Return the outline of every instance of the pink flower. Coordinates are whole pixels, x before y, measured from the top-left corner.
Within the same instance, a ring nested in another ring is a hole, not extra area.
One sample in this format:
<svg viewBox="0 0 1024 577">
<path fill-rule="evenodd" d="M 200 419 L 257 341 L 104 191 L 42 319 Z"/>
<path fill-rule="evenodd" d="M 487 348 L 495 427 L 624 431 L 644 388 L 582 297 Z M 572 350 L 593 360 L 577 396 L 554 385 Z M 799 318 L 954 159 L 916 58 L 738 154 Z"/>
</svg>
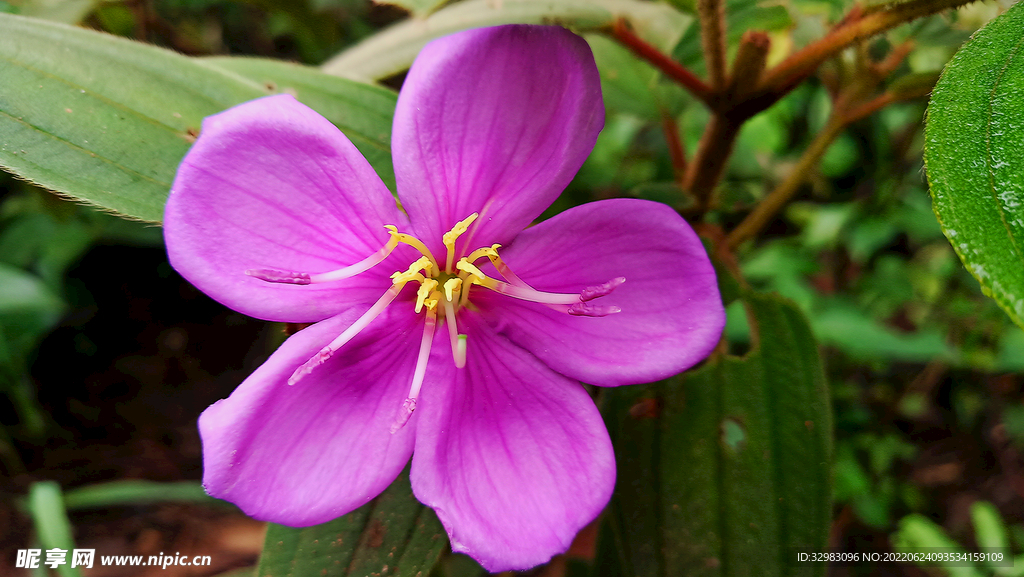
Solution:
<svg viewBox="0 0 1024 577">
<path fill-rule="evenodd" d="M 291 337 L 229 397 L 208 408 L 200 418 L 207 492 L 235 503 L 253 517 L 294 526 L 323 523 L 362 506 L 388 486 L 412 457 L 411 480 L 416 497 L 436 511 L 457 551 L 469 553 L 491 571 L 529 568 L 566 549 L 577 531 L 597 516 L 611 495 L 616 474 L 611 443 L 595 404 L 579 381 L 606 387 L 647 382 L 674 375 L 703 359 L 716 343 L 725 320 L 714 272 L 699 240 L 682 218 L 665 205 L 627 198 L 581 205 L 526 229 L 561 192 L 587 157 L 604 122 L 598 71 L 586 42 L 562 28 L 516 25 L 466 31 L 430 43 L 417 58 L 401 91 L 394 118 L 393 157 L 402 209 L 362 156 L 332 124 L 289 96 L 274 96 L 243 104 L 205 120 L 201 136 L 181 164 L 166 207 L 165 236 L 172 265 L 201 290 L 235 310 L 266 320 L 314 324 Z"/>
</svg>

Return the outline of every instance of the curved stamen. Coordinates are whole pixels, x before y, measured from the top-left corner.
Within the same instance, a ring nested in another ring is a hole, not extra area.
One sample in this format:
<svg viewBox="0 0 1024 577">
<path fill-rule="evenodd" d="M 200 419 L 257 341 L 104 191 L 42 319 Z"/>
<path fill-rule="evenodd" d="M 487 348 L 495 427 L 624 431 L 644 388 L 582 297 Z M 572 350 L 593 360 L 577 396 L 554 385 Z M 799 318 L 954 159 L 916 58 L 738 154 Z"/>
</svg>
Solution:
<svg viewBox="0 0 1024 577">
<path fill-rule="evenodd" d="M 554 293 L 535 290 L 512 273 L 506 264 L 505 269 L 518 283 L 512 284 L 489 277 L 469 261 L 475 256 L 479 258 L 493 254 L 496 259 L 498 254 L 493 247 L 476 250 L 469 257 L 462 259 L 456 264 L 456 268 L 468 274 L 464 291 L 463 305 L 465 301 L 465 296 L 471 284 L 478 284 L 501 294 L 528 301 L 556 305 L 572 305 L 576 303 L 589 301 L 609 294 L 625 281 L 625 277 L 618 277 L 600 285 L 585 288 L 580 294 Z"/>
<path fill-rule="evenodd" d="M 426 305 L 431 308 L 436 305 L 436 300 L 432 296 L 435 291 L 434 290 L 438 285 L 437 281 L 432 278 L 429 278 L 422 281 L 417 293 L 417 298 L 415 306 L 415 312 L 420 313 L 424 305 Z"/>
<path fill-rule="evenodd" d="M 488 277 L 482 279 L 476 278 L 472 279 L 474 284 L 478 284 L 501 294 L 528 301 L 549 304 L 572 304 L 580 302 L 580 294 L 552 293 L 539 291 L 529 288 L 514 285 Z"/>
<path fill-rule="evenodd" d="M 582 291 L 581 292 L 579 297 L 580 301 L 586 302 L 609 294 L 626 281 L 625 277 L 617 277 L 605 283 L 587 288 Z"/>
<path fill-rule="evenodd" d="M 366 271 L 386 259 L 398 244 L 399 241 L 393 233 L 388 242 L 377 251 L 364 259 L 358 262 L 336 270 L 320 273 L 312 273 L 289 271 L 266 268 L 245 270 L 245 274 L 267 282 L 276 283 L 304 285 L 336 281 L 351 277 Z"/>
<path fill-rule="evenodd" d="M 490 247 L 478 249 L 472 253 L 468 258 L 471 262 L 480 257 L 487 256 L 497 271 L 509 284 L 533 290 L 533 287 L 524 281 L 517 275 L 510 268 L 501 258 L 496 251 L 501 245 L 496 243 Z M 563 305 L 544 304 L 548 307 L 559 312 L 567 312 Z"/>
<path fill-rule="evenodd" d="M 522 286 L 529 286 L 517 276 L 500 257 L 497 252 L 497 248 L 501 246 L 496 244 L 491 247 L 493 255 L 489 254 L 487 255 L 500 275 L 507 280 L 510 284 Z"/>
<path fill-rule="evenodd" d="M 407 423 L 416 407 L 417 399 L 424 379 L 427 362 L 429 358 L 436 322 L 437 311 L 435 306 L 430 306 L 427 311 L 421 343 L 408 398 L 404 400 L 394 424 L 391 425 L 390 431 L 393 435 Z"/>
<path fill-rule="evenodd" d="M 445 272 L 451 272 L 455 254 L 455 243 L 460 236 L 467 231 L 469 226 L 479 217 L 478 213 L 473 213 L 468 217 L 457 223 L 453 226 L 451 230 L 444 234 L 442 238 L 444 244 L 447 250 Z"/>
<path fill-rule="evenodd" d="M 435 271 L 439 270 L 437 262 L 430 251 L 422 241 L 411 235 L 403 233 L 399 233 L 397 227 L 390 225 L 384 226 L 397 241 L 416 248 L 423 256 L 427 258 Z"/>
<path fill-rule="evenodd" d="M 332 341 L 294 371 L 287 381 L 292 386 L 325 362 L 339 349 L 353 338 L 380 314 L 398 295 L 408 280 L 398 281 L 391 287 L 361 316 L 340 335 Z"/>
</svg>

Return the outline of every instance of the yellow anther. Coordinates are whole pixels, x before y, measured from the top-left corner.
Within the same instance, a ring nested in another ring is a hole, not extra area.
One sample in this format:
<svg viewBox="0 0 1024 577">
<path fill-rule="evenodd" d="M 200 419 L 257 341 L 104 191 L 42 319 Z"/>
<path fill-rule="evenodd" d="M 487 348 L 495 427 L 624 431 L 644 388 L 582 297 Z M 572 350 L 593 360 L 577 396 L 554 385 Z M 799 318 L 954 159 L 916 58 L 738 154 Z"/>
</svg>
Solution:
<svg viewBox="0 0 1024 577">
<path fill-rule="evenodd" d="M 428 275 L 431 274 L 431 270 L 437 270 L 437 264 L 433 256 L 424 243 L 415 237 L 408 234 L 398 232 L 397 226 L 392 225 L 384 225 L 391 235 L 393 240 L 409 245 L 418 250 L 429 263 L 431 268 L 426 271 Z"/>
<path fill-rule="evenodd" d="M 422 256 L 410 265 L 410 270 L 422 270 L 425 277 L 433 276 L 433 262 L 428 256 Z"/>
<path fill-rule="evenodd" d="M 427 257 L 422 257 L 416 261 L 414 261 L 406 271 L 397 271 L 390 276 L 393 280 L 393 284 L 397 284 L 412 281 L 423 282 L 426 277 L 420 273 L 421 270 L 430 274 L 431 263 Z"/>
<path fill-rule="evenodd" d="M 431 294 L 431 297 L 425 300 L 424 303 L 426 307 L 429 311 L 434 311 L 439 302 L 440 296 L 441 296 L 439 292 L 436 291 Z"/>
<path fill-rule="evenodd" d="M 487 257 L 492 260 L 497 259 L 498 255 L 496 249 L 500 247 L 500 244 L 496 244 L 489 247 L 485 247 L 477 249 L 470 254 L 466 259 L 468 262 L 474 262 L 480 258 Z"/>
<path fill-rule="evenodd" d="M 470 216 L 455 224 L 450 231 L 446 232 L 443 236 L 443 242 L 447 249 L 446 266 L 445 271 L 451 271 L 452 263 L 454 259 L 455 251 L 455 243 L 459 236 L 466 232 L 468 228 L 478 217 L 478 213 L 473 213 Z"/>
<path fill-rule="evenodd" d="M 478 213 L 473 213 L 470 216 L 454 225 L 451 230 L 443 235 L 443 241 L 446 246 L 451 247 L 453 246 L 458 237 L 467 231 L 469 226 L 479 217 Z"/>
<path fill-rule="evenodd" d="M 417 299 L 415 308 L 415 312 L 417 313 L 421 312 L 423 307 L 426 303 L 427 299 L 438 285 L 437 281 L 433 279 L 423 279 L 417 293 Z M 433 309 L 433 306 L 428 305 L 428 308 Z M 433 304 L 436 306 L 436 299 Z"/>
<path fill-rule="evenodd" d="M 403 284 L 412 281 L 422 282 L 426 278 L 418 272 L 412 271 L 399 271 L 392 274 L 391 277 L 393 280 L 393 285 Z"/>
<path fill-rule="evenodd" d="M 481 280 L 487 278 L 485 274 L 481 270 L 471 263 L 466 258 L 462 258 L 456 264 L 456 269 L 467 272 Z"/>
<path fill-rule="evenodd" d="M 460 289 L 462 285 L 462 279 L 458 278 L 451 278 L 445 282 L 443 287 L 447 301 L 452 302 L 454 301 L 454 293 Z"/>
</svg>

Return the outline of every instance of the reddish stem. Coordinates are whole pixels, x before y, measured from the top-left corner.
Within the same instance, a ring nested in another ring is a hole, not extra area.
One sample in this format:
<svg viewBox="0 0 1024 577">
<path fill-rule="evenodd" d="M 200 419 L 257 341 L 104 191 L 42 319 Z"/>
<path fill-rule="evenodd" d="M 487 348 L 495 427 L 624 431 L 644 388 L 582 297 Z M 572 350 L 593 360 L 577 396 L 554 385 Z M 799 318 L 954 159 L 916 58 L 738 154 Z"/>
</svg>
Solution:
<svg viewBox="0 0 1024 577">
<path fill-rule="evenodd" d="M 624 19 L 620 18 L 615 21 L 612 31 L 615 38 L 641 58 L 645 60 L 690 91 L 693 95 L 707 104 L 710 104 L 712 97 L 712 91 L 710 87 L 686 68 L 663 53 L 658 49 L 640 38 L 630 30 Z"/>
</svg>

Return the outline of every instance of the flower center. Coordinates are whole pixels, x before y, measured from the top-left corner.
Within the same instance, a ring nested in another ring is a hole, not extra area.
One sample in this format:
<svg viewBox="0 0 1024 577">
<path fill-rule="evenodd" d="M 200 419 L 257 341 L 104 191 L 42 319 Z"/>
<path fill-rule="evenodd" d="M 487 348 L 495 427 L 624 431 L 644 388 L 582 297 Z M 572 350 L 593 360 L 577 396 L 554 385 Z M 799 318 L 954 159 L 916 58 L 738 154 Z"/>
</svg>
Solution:
<svg viewBox="0 0 1024 577">
<path fill-rule="evenodd" d="M 445 266 L 442 270 L 434 256 L 423 242 L 414 236 L 400 232 L 396 226 L 385 225 L 391 237 L 384 246 L 361 261 L 336 270 L 318 273 L 296 272 L 265 268 L 245 270 L 246 274 L 267 282 L 301 285 L 334 282 L 363 273 L 386 259 L 400 243 L 414 248 L 422 255 L 404 271 L 398 271 L 391 275 L 392 285 L 370 308 L 340 335 L 297 369 L 288 379 L 288 384 L 293 385 L 324 362 L 368 325 L 389 306 L 409 282 L 418 285 L 414 307 L 415 314 L 424 313 L 424 329 L 409 395 L 403 404 L 392 430 L 396 432 L 408 421 L 415 409 L 419 391 L 422 385 L 440 310 L 444 313 L 442 321 L 447 325 L 455 366 L 460 369 L 465 366 L 468 336 L 458 332 L 457 313 L 462 307 L 470 306 L 470 292 L 474 284 L 513 298 L 534 302 L 571 315 L 599 317 L 620 312 L 620 307 L 595 305 L 590 302 L 611 292 L 626 280 L 621 276 L 600 285 L 588 287 L 576 294 L 543 292 L 535 290 L 514 273 L 498 254 L 499 244 L 474 250 L 466 256 L 458 258 L 455 245 L 459 237 L 464 234 L 479 216 L 473 213 L 444 234 L 442 239 L 446 250 Z M 487 275 L 475 265 L 486 257 L 504 280 L 498 280 Z"/>
</svg>

